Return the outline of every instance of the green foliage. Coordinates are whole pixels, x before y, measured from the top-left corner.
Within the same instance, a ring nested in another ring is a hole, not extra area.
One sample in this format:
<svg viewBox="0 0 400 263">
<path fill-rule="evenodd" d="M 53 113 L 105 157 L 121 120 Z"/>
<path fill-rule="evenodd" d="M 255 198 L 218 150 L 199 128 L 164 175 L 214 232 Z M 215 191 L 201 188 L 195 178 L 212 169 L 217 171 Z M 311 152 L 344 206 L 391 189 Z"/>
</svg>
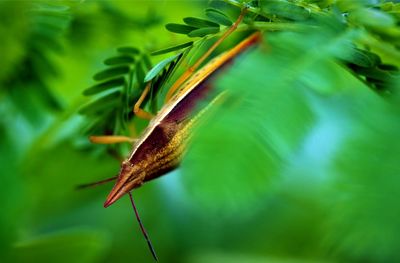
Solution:
<svg viewBox="0 0 400 263">
<path fill-rule="evenodd" d="M 180 34 L 184 34 L 189 36 L 190 37 L 203 37 L 207 35 L 218 33 L 220 30 L 219 25 L 213 22 L 202 19 L 188 17 L 183 19 L 186 24 L 187 25 L 170 23 L 165 26 L 168 31 Z M 203 33 L 198 33 L 201 32 Z"/>
<path fill-rule="evenodd" d="M 108 67 L 92 76 L 94 80 L 100 82 L 85 90 L 84 93 L 87 96 L 91 96 L 96 95 L 95 99 L 90 103 L 80 110 L 81 114 L 97 117 L 94 122 L 90 123 L 87 132 L 93 134 L 122 134 L 122 131 L 127 129 L 126 125 L 132 116 L 132 104 L 139 98 L 140 94 L 144 87 L 143 76 L 146 55 L 141 53 L 138 49 L 131 47 L 121 47 L 117 49 L 117 55 L 109 58 L 103 62 Z"/>
<path fill-rule="evenodd" d="M 197 28 L 210 27 L 219 27 L 219 24 L 208 20 L 196 18 L 194 17 L 187 17 L 182 20 L 186 23 L 186 24 Z"/>
<path fill-rule="evenodd" d="M 220 32 L 220 25 L 228 27 L 232 25 L 232 22 L 228 16 L 223 12 L 217 9 L 213 8 L 205 8 L 205 15 L 211 20 L 205 20 L 207 19 L 192 17 L 187 17 L 183 18 L 184 24 L 169 23 L 165 26 L 168 31 L 180 34 L 184 34 L 190 37 L 204 37 L 209 35 L 213 35 Z"/>
<path fill-rule="evenodd" d="M 205 28 L 200 28 L 192 31 L 189 33 L 188 34 L 189 37 L 203 37 L 211 34 L 215 34 L 219 32 L 219 28 L 215 27 L 203 27 Z"/>
<path fill-rule="evenodd" d="M 264 232 L 263 244 L 255 245 L 265 253 L 284 257 L 289 254 L 298 259 L 314 258 L 322 262 L 359 262 L 367 259 L 373 262 L 399 261 L 396 245 L 399 241 L 395 234 L 400 228 L 397 218 L 400 212 L 393 203 L 400 189 L 400 170 L 395 163 L 400 153 L 396 138 L 400 128 L 397 124 L 399 108 L 397 104 L 381 98 L 347 68 L 337 61 L 336 56 L 345 54 L 348 41 L 355 41 L 357 35 L 340 25 L 340 21 L 333 19 L 319 24 L 324 33 L 314 32 L 289 33 L 285 32 L 267 34 L 264 39 L 269 49 L 259 48 L 243 55 L 232 68 L 224 72 L 219 79 L 217 87 L 228 92 L 224 102 L 213 110 L 208 118 L 199 126 L 182 166 L 182 176 L 186 197 L 194 200 L 207 211 L 207 218 L 223 228 L 231 215 L 241 222 L 234 227 L 240 233 L 231 235 L 224 241 L 240 239 L 241 230 L 252 233 L 250 237 Z M 249 218 L 264 218 L 255 227 L 246 227 Z M 301 244 L 301 250 L 291 250 Z M 392 83 L 391 88 L 398 87 L 398 83 Z M 366 63 L 367 68 L 376 64 Z"/>
<path fill-rule="evenodd" d="M 175 33 L 182 34 L 187 34 L 196 29 L 198 28 L 192 26 L 179 24 L 170 23 L 165 26 L 167 30 L 168 30 Z"/>
<path fill-rule="evenodd" d="M 157 103 L 156 96 L 160 88 L 164 84 L 183 56 L 183 52 L 168 58 L 161 61 L 152 68 L 148 55 L 133 47 L 121 47 L 116 50 L 120 54 L 109 58 L 103 61 L 107 68 L 97 73 L 93 76 L 94 80 L 100 82 L 85 90 L 83 94 L 87 96 L 96 96 L 91 102 L 80 110 L 80 113 L 94 120 L 88 127 L 86 134 L 124 134 L 127 132 L 129 123 L 134 117 L 132 109 L 134 104 L 139 98 L 145 87 L 146 83 L 152 81 L 150 93 L 151 97 L 147 96 L 142 105 L 146 105 L 147 102 L 151 102 L 150 108 L 157 112 Z M 157 52 L 155 54 L 166 53 L 184 48 L 190 47 L 192 43 L 181 45 Z M 149 70 L 147 74 L 145 72 Z"/>
<path fill-rule="evenodd" d="M 39 2 L 30 4 L 20 3 L 15 5 L 7 1 L 1 3 L 1 7 L 2 17 L 7 17 L 6 11 L 15 8 L 21 8 L 16 12 L 21 12 L 20 17 L 21 21 L 13 24 L 13 20 L 3 19 L 0 22 L 0 32 L 8 30 L 8 26 L 19 26 L 11 36 L 6 36 L 4 42 L 8 45 L 16 45 L 12 48 L 16 51 L 17 56 L 13 58 L 11 57 L 13 53 L 4 55 L 6 64 L 1 67 L 7 73 L 0 77 L 0 83 L 3 91 L 10 95 L 13 102 L 33 124 L 40 122 L 39 111 L 34 107 L 45 107 L 55 110 L 61 110 L 61 103 L 54 95 L 49 86 L 50 80 L 59 77 L 59 73 L 54 66 L 53 55 L 63 53 L 62 37 L 66 30 L 71 20 L 71 15 L 68 6 L 60 4 L 48 4 L 45 2 Z M 32 102 L 37 103 L 33 108 Z M 10 64 L 15 67 L 9 67 Z"/>
<path fill-rule="evenodd" d="M 232 25 L 232 21 L 229 19 L 227 15 L 217 9 L 212 8 L 208 8 L 207 10 L 206 8 L 206 16 L 217 23 L 226 26 L 230 26 Z"/>
<path fill-rule="evenodd" d="M 83 230 L 75 231 L 75 233 L 71 231 L 66 233 L 59 233 L 47 236 L 38 237 L 38 239 L 26 241 L 17 245 L 17 248 L 13 257 L 17 262 L 51 262 L 49 261 L 66 262 L 76 261 L 85 262 L 97 262 L 103 253 L 102 252 L 107 246 L 107 242 L 104 236 L 98 233 L 91 231 Z M 60 248 L 69 257 L 60 257 Z"/>
<path fill-rule="evenodd" d="M 191 42 L 188 42 L 171 47 L 160 50 L 155 51 L 150 54 L 154 56 L 159 55 L 167 53 L 174 51 L 180 50 L 193 45 L 193 41 L 189 41 Z"/>
<path fill-rule="evenodd" d="M 145 82 L 151 81 L 153 79 L 168 65 L 172 63 L 175 59 L 179 58 L 182 54 L 178 54 L 174 56 L 173 56 L 161 61 L 150 70 L 147 74 L 144 79 Z"/>
<path fill-rule="evenodd" d="M 284 1 L 279 0 L 275 1 L 264 1 L 262 7 L 262 12 L 267 15 L 280 17 L 286 19 L 288 19 L 296 21 L 301 21 L 306 20 L 310 17 L 311 13 L 310 11 L 303 7 L 291 2 L 287 1 Z"/>
</svg>

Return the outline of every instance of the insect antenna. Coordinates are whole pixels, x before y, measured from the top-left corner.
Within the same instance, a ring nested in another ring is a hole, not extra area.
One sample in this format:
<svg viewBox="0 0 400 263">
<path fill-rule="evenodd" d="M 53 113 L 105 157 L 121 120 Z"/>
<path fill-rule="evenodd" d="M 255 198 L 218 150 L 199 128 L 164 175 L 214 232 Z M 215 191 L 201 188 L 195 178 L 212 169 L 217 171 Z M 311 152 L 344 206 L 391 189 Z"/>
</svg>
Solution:
<svg viewBox="0 0 400 263">
<path fill-rule="evenodd" d="M 158 258 L 156 254 L 155 250 L 147 233 L 141 221 L 138 211 L 134 202 L 133 196 L 132 195 L 130 191 L 129 194 L 129 195 L 132 206 L 134 210 L 135 215 L 141 229 L 142 233 L 146 240 L 149 248 L 151 252 L 154 259 L 158 262 Z"/>
<path fill-rule="evenodd" d="M 108 178 L 100 181 L 84 184 L 79 185 L 75 188 L 77 189 L 78 189 L 78 190 L 87 188 L 103 184 L 116 180 L 119 177 L 117 176 L 113 176 L 115 177 Z"/>
</svg>

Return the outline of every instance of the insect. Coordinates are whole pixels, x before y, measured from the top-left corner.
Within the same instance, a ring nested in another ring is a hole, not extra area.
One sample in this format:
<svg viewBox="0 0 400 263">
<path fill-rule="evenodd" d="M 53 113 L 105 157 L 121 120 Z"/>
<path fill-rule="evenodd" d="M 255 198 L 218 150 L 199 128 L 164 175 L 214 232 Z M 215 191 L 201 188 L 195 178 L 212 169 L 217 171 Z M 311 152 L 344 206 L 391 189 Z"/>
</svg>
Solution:
<svg viewBox="0 0 400 263">
<path fill-rule="evenodd" d="M 129 194 L 135 214 L 153 256 L 157 262 L 157 257 L 146 231 L 142 224 L 132 197 L 131 191 L 146 182 L 162 175 L 176 168 L 179 164 L 192 128 L 205 109 L 198 110 L 197 103 L 207 96 L 211 89 L 210 80 L 214 73 L 231 62 L 235 57 L 260 40 L 260 33 L 254 33 L 230 50 L 216 57 L 198 71 L 195 71 L 202 63 L 215 49 L 220 43 L 234 31 L 242 20 L 247 10 L 243 9 L 238 19 L 214 44 L 198 61 L 180 76 L 167 93 L 167 102 L 155 117 L 141 109 L 140 105 L 149 91 L 150 82 L 146 87 L 134 108 L 135 114 L 141 117 L 151 119 L 149 125 L 137 140 L 122 136 L 92 136 L 91 141 L 97 143 L 133 142 L 132 150 L 129 156 L 122 163 L 118 176 L 94 183 L 81 186 L 86 187 L 116 180 L 115 184 L 104 203 L 104 207 L 108 207 L 126 194 Z"/>
</svg>

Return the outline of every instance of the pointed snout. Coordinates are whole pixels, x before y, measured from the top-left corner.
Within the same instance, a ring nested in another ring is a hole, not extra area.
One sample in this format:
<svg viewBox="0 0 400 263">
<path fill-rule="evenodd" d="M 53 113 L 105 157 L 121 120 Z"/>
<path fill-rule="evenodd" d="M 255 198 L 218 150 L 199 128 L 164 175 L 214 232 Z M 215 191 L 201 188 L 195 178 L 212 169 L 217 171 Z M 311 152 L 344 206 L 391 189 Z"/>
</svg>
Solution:
<svg viewBox="0 0 400 263">
<path fill-rule="evenodd" d="M 125 194 L 127 193 L 122 190 L 122 187 L 119 187 L 118 182 L 117 183 L 113 188 L 109 195 L 108 195 L 106 200 L 104 204 L 104 208 L 106 208 L 115 202 Z"/>
<path fill-rule="evenodd" d="M 130 162 L 126 161 L 122 163 L 120 172 L 117 181 L 108 196 L 104 204 L 105 209 L 106 208 L 114 203 L 124 195 L 130 191 L 134 188 L 140 186 L 142 182 L 139 175 L 140 174 L 134 173 L 134 168 Z"/>
</svg>

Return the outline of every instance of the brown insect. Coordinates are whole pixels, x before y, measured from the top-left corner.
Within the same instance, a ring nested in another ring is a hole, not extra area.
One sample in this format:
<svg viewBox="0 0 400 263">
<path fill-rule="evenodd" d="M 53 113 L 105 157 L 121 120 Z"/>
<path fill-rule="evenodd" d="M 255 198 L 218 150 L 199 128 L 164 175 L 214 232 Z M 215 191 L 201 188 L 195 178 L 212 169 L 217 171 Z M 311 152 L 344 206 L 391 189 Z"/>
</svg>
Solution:
<svg viewBox="0 0 400 263">
<path fill-rule="evenodd" d="M 146 87 L 134 108 L 134 112 L 140 117 L 151 119 L 147 128 L 137 140 L 123 136 L 91 136 L 91 142 L 99 143 L 134 142 L 129 157 L 123 161 L 118 176 L 94 183 L 80 186 L 85 187 L 104 183 L 117 179 L 104 204 L 104 208 L 109 206 L 128 193 L 142 232 L 146 239 L 153 256 L 157 261 L 157 257 L 149 238 L 142 224 L 132 197 L 131 191 L 146 182 L 162 175 L 176 168 L 179 164 L 192 128 L 205 109 L 198 109 L 198 103 L 210 93 L 211 85 L 210 81 L 217 71 L 230 63 L 235 57 L 260 40 L 260 33 L 254 33 L 230 50 L 216 57 L 198 71 L 194 73 L 202 63 L 215 49 L 222 41 L 234 31 L 243 18 L 245 11 L 244 9 L 236 21 L 193 66 L 183 73 L 170 89 L 167 95 L 167 102 L 155 117 L 139 108 L 149 90 L 150 82 Z"/>
</svg>

